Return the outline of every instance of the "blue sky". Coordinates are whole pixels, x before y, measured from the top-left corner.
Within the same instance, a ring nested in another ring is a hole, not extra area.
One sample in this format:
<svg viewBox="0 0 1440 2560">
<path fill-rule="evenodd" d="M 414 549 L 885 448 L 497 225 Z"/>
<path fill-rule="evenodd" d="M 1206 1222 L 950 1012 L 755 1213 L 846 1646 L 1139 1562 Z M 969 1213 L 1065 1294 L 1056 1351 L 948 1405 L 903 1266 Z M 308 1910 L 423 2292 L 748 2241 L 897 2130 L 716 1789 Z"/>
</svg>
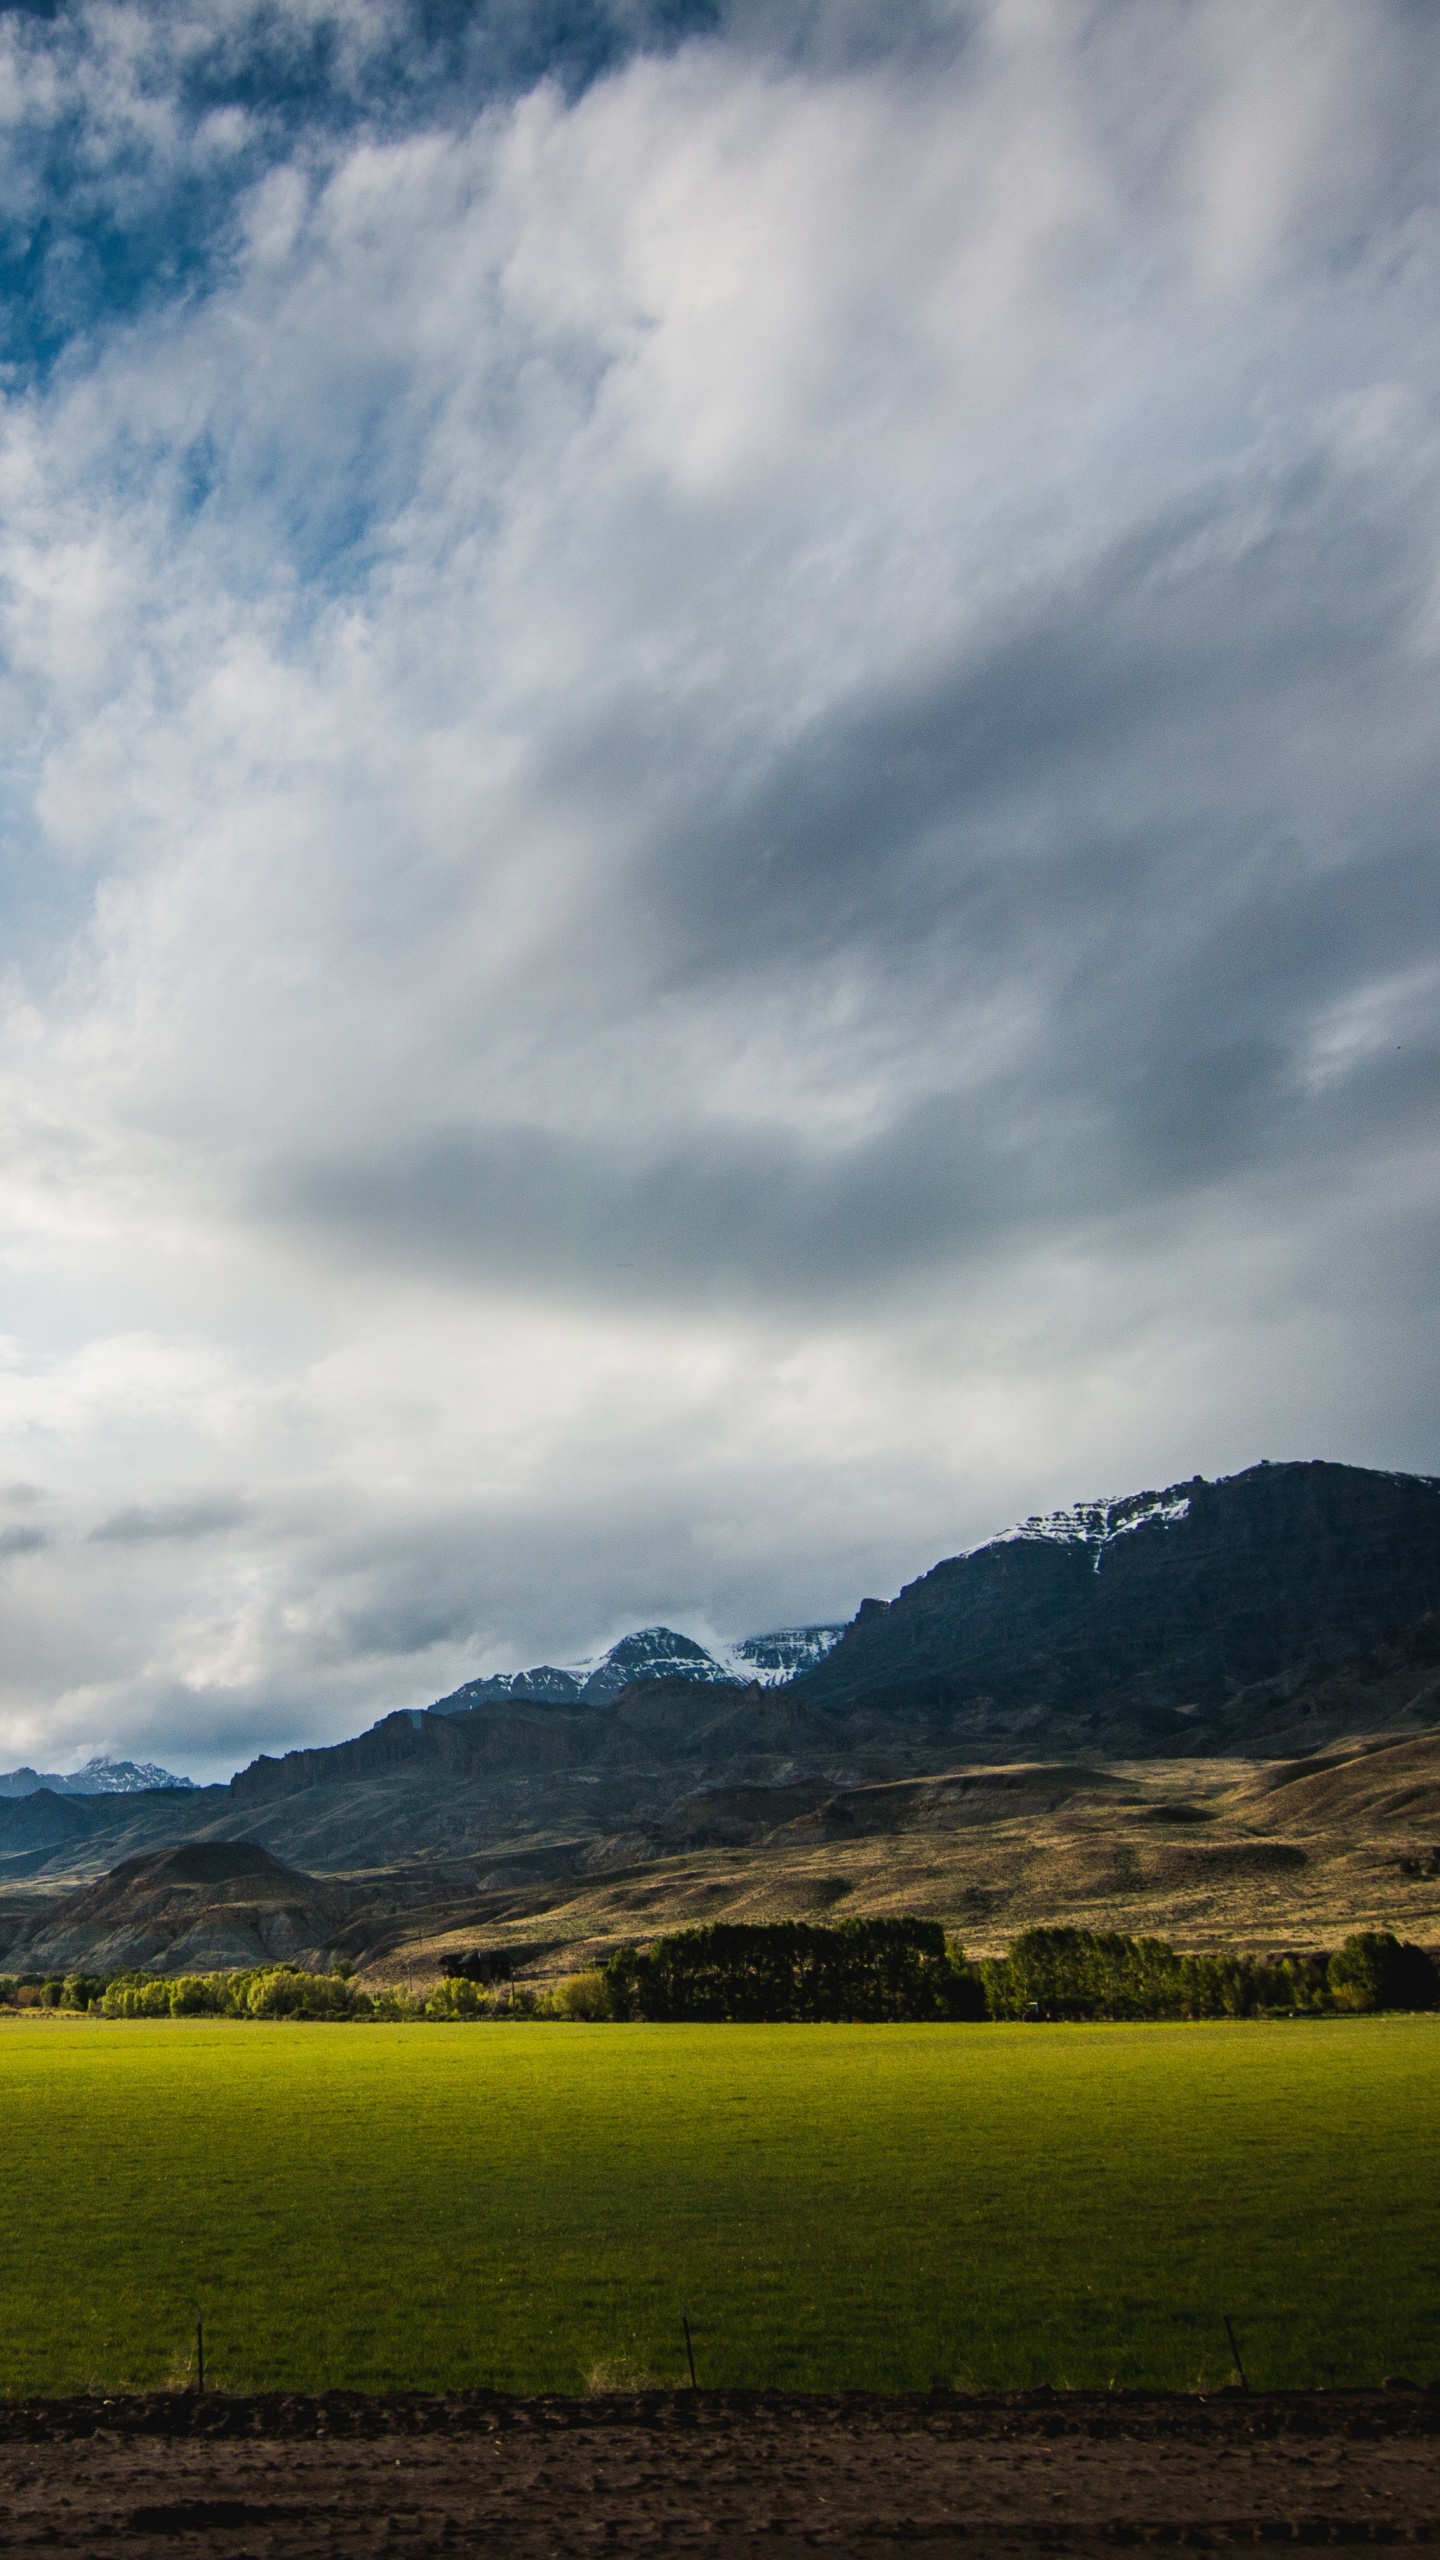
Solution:
<svg viewBox="0 0 1440 2560">
<path fill-rule="evenodd" d="M 0 1758 L 64 1767 L 107 1748 L 210 1774 L 512 1663 L 572 1658 L 649 1619 L 717 1637 L 836 1614 L 1036 1508 L 1276 1456 L 1436 1468 L 1436 700 L 1437 20 L 1396 0 L 990 0 L 988 5 L 251 6 L 176 2 L 0 14 L 0 1094 L 4 1126 Z"/>
</svg>

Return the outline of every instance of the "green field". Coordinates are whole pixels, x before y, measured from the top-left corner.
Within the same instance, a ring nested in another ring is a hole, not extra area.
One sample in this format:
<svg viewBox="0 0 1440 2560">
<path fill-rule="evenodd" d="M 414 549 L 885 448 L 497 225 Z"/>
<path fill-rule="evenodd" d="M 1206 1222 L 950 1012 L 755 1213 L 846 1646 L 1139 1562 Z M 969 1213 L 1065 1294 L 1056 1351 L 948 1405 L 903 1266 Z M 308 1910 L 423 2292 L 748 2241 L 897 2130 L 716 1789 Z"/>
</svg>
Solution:
<svg viewBox="0 0 1440 2560">
<path fill-rule="evenodd" d="M 1086 2027 L 398 2027 L 66 2022 L 58 2018 L 0 2025 L 0 2391 L 11 2395 L 186 2380 L 198 2298 L 214 2381 L 234 2389 L 477 2385 L 532 2390 L 684 2376 L 679 2308 L 690 2306 L 701 2384 L 804 2387 L 1215 2385 L 1229 2376 L 1221 2309 L 1233 2315 L 1252 2384 L 1283 2386 L 1433 2377 L 1440 2282 L 1440 2019 Z"/>
</svg>

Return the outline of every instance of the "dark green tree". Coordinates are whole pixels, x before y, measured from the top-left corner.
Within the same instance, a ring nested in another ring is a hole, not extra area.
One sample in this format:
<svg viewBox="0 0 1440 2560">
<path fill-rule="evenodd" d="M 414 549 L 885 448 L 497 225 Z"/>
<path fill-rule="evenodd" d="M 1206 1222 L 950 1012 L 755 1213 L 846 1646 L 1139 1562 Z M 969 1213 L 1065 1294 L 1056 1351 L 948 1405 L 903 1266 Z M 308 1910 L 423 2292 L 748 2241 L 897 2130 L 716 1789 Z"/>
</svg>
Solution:
<svg viewBox="0 0 1440 2560">
<path fill-rule="evenodd" d="M 1353 1934 L 1328 1962 L 1329 1987 L 1337 2007 L 1355 2011 L 1431 2009 L 1440 2001 L 1440 1973 L 1426 1951 L 1385 1931 Z"/>
</svg>

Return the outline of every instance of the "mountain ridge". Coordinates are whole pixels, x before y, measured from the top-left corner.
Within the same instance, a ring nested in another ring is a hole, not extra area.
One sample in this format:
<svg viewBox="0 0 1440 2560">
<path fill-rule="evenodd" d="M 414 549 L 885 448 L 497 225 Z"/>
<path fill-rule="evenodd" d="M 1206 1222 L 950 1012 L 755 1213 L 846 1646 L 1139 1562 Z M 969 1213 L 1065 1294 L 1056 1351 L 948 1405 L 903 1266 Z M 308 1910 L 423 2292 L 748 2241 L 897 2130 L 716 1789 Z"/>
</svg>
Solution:
<svg viewBox="0 0 1440 2560">
<path fill-rule="evenodd" d="M 1248 1688 L 1304 1663 L 1338 1659 L 1440 1606 L 1440 1478 L 1306 1461 L 1262 1464 L 1214 1482 L 1198 1476 L 1171 1487 L 1037 1518 L 931 1568 L 888 1602 L 866 1600 L 837 1645 L 793 1685 L 812 1704 L 989 1717 L 1037 1709 L 1083 1714 L 1103 1698 L 1110 1713 L 1215 1714 Z"/>
<path fill-rule="evenodd" d="M 605 1704 L 634 1681 L 678 1677 L 708 1684 L 781 1685 L 822 1658 L 845 1631 L 840 1622 L 789 1626 L 739 1640 L 714 1653 L 679 1631 L 659 1624 L 630 1632 L 595 1660 L 569 1668 L 546 1664 L 519 1671 L 481 1675 L 423 1709 L 401 1710 L 413 1714 L 449 1715 L 497 1700 L 518 1699 L 553 1705 Z"/>
<path fill-rule="evenodd" d="M 42 1790 L 0 1805 L 0 1882 L 72 1876 L 185 1837 L 255 1836 L 296 1866 L 344 1873 L 409 1861 L 649 1858 L 671 1830 L 671 1814 L 728 1789 L 891 1784 L 970 1765 L 1128 1763 L 1301 1755 L 1347 1736 L 1414 1731 L 1440 1720 L 1440 1480 L 1315 1462 L 1260 1468 L 1047 1514 L 932 1568 L 888 1603 L 869 1601 L 819 1662 L 780 1682 L 740 1681 L 673 1629 L 643 1630 L 636 1675 L 608 1697 L 546 1696 L 482 1680 L 425 1709 L 400 1708 L 348 1741 L 257 1759 L 225 1786 L 103 1798 Z"/>
<path fill-rule="evenodd" d="M 195 1783 L 187 1777 L 176 1775 L 155 1764 L 113 1759 L 98 1754 L 79 1771 L 66 1775 L 38 1772 L 27 1766 L 0 1774 L 0 1798 L 28 1796 L 41 1791 L 87 1796 L 152 1792 L 158 1789 L 190 1789 Z"/>
</svg>

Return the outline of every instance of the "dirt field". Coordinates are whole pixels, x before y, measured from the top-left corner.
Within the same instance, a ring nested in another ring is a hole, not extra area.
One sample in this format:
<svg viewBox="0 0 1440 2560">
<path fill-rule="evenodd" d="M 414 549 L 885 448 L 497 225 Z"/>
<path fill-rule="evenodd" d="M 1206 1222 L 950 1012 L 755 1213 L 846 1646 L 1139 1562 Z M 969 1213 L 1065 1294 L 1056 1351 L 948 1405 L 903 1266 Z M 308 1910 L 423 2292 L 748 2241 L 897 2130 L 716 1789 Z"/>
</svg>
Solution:
<svg viewBox="0 0 1440 2560">
<path fill-rule="evenodd" d="M 213 2396 L 0 2404 L 0 2551 L 211 2553 L 219 2560 L 316 2552 L 515 2555 L 699 2551 L 718 2559 L 787 2545 L 858 2554 L 916 2541 L 932 2552 L 1102 2554 L 1134 2546 L 1440 2542 L 1440 2388 L 1366 2393 L 1217 2395 L 1207 2399 L 1034 2393 L 994 2399 L 808 2399 L 698 2392 L 511 2401 L 495 2395 L 233 2399 Z"/>
</svg>

